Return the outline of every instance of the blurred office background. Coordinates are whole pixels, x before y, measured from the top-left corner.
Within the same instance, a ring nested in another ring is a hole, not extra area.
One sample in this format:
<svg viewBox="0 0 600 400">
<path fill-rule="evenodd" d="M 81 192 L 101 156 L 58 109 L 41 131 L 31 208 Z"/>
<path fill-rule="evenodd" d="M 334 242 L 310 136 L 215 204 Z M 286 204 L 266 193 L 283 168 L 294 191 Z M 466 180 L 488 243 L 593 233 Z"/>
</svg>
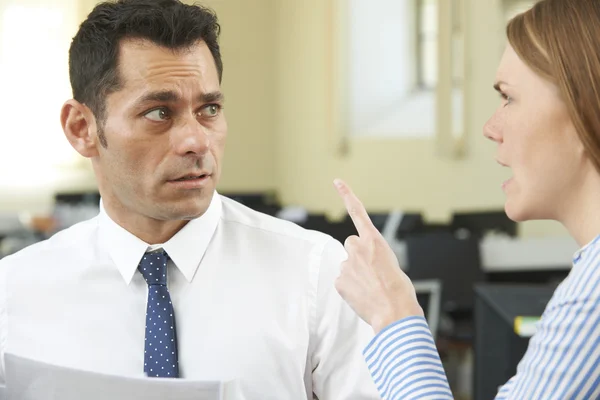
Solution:
<svg viewBox="0 0 600 400">
<path fill-rule="evenodd" d="M 490 399 L 498 386 L 510 377 L 535 327 L 522 317 L 538 317 L 556 284 L 568 274 L 576 244 L 558 224 L 546 221 L 515 224 L 503 212 L 504 196 L 499 185 L 511 175 L 494 161 L 496 146 L 482 137 L 482 126 L 500 102 L 491 85 L 506 42 L 504 31 L 507 20 L 535 2 L 520 0 L 204 0 L 218 14 L 222 28 L 221 42 L 224 64 L 224 89 L 229 132 L 224 171 L 218 191 L 256 209 L 330 234 L 341 241 L 355 232 L 331 183 L 338 176 L 350 183 L 413 280 L 435 336 L 457 399 Z M 98 212 L 99 196 L 89 161 L 76 154 L 63 136 L 58 117 L 62 103 L 71 96 L 68 74 L 68 46 L 78 26 L 97 0 L 0 0 L 0 109 L 4 112 L 0 130 L 0 259 Z"/>
</svg>

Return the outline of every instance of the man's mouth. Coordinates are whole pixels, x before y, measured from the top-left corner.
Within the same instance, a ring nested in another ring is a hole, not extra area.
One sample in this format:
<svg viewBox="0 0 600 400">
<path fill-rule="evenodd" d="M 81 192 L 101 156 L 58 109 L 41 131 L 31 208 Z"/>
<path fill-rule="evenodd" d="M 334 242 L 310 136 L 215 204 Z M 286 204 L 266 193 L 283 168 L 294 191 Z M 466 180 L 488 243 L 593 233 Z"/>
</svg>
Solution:
<svg viewBox="0 0 600 400">
<path fill-rule="evenodd" d="M 179 178 L 173 181 L 185 181 L 201 179 L 205 178 L 209 176 L 208 174 L 203 174 L 199 175 L 189 175 Z"/>
</svg>

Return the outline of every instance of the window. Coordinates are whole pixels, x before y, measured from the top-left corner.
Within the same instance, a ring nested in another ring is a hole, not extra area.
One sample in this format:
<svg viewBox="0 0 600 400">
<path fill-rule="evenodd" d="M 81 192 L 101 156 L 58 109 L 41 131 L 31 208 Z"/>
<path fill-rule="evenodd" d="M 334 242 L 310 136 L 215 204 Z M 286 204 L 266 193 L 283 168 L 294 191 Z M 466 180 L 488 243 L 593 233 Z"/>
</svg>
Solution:
<svg viewBox="0 0 600 400">
<path fill-rule="evenodd" d="M 417 54 L 415 60 L 417 64 L 417 86 L 423 89 L 434 89 L 437 81 L 437 47 L 438 43 L 437 38 L 438 25 L 437 14 L 437 4 L 435 0 L 418 0 L 416 10 L 417 32 L 416 41 L 417 39 Z"/>
<path fill-rule="evenodd" d="M 75 153 L 63 135 L 59 120 L 60 110 L 64 101 L 72 96 L 68 76 L 68 49 L 78 23 L 78 8 L 76 0 L 15 0 L 4 2 L 0 7 L 0 84 L 3 94 L 0 101 L 0 106 L 3 112 L 3 122 L 0 127 L 0 186 L 7 187 L 24 186 L 35 187 L 53 176 L 54 168 L 73 161 Z"/>
<path fill-rule="evenodd" d="M 436 109 L 438 77 L 438 39 L 439 33 L 438 0 L 349 0 L 347 37 L 348 57 L 343 64 L 348 71 L 346 84 L 348 101 L 346 118 L 349 136 L 423 138 L 433 138 L 436 132 Z M 454 131 L 462 132 L 462 92 L 463 72 L 462 39 L 461 1 L 454 0 L 451 18 L 452 36 L 450 43 L 453 65 L 448 69 L 455 87 L 452 94 Z"/>
</svg>

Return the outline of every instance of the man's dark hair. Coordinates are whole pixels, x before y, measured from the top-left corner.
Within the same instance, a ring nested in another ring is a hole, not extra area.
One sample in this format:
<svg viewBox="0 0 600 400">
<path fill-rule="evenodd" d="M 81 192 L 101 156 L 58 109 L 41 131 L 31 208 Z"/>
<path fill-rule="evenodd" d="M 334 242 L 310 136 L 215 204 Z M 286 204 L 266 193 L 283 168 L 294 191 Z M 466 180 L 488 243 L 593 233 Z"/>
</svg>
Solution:
<svg viewBox="0 0 600 400">
<path fill-rule="evenodd" d="M 102 145 L 106 147 L 106 140 L 102 132 L 106 110 L 105 97 L 113 92 L 118 91 L 122 85 L 118 70 L 120 42 L 125 39 L 142 39 L 173 50 L 185 49 L 200 41 L 205 42 L 214 59 L 220 82 L 222 78 L 223 68 L 218 41 L 221 27 L 213 10 L 197 5 L 187 5 L 178 0 L 118 0 L 100 3 L 96 6 L 81 25 L 71 44 L 69 52 L 69 72 L 74 99 L 88 106 L 94 114 L 98 122 L 99 135 Z"/>
</svg>

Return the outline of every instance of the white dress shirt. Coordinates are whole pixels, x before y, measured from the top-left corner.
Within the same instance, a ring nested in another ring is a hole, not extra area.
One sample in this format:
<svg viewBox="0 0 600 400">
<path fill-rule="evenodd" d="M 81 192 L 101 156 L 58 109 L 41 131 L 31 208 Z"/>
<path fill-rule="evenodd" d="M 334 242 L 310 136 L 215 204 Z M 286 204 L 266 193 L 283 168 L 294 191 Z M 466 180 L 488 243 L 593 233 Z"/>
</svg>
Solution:
<svg viewBox="0 0 600 400">
<path fill-rule="evenodd" d="M 339 296 L 334 286 L 340 264 L 347 256 L 342 245 L 328 236 L 257 212 L 215 193 L 209 209 L 202 217 L 191 221 L 163 246 L 171 258 L 168 267 L 168 286 L 174 306 L 177 325 L 180 377 L 186 379 L 236 379 L 245 400 L 274 400 L 313 399 L 313 393 L 321 400 L 378 399 L 379 395 L 363 359 L 362 350 L 373 336 L 370 327 L 359 319 Z M 111 220 L 101 205 L 99 216 L 59 232 L 48 240 L 29 247 L 0 261 L 0 383 L 4 382 L 3 359 L 7 352 L 59 365 L 104 373 L 128 376 L 143 375 L 146 300 L 148 288 L 137 268 L 142 256 L 151 247 Z"/>
</svg>

